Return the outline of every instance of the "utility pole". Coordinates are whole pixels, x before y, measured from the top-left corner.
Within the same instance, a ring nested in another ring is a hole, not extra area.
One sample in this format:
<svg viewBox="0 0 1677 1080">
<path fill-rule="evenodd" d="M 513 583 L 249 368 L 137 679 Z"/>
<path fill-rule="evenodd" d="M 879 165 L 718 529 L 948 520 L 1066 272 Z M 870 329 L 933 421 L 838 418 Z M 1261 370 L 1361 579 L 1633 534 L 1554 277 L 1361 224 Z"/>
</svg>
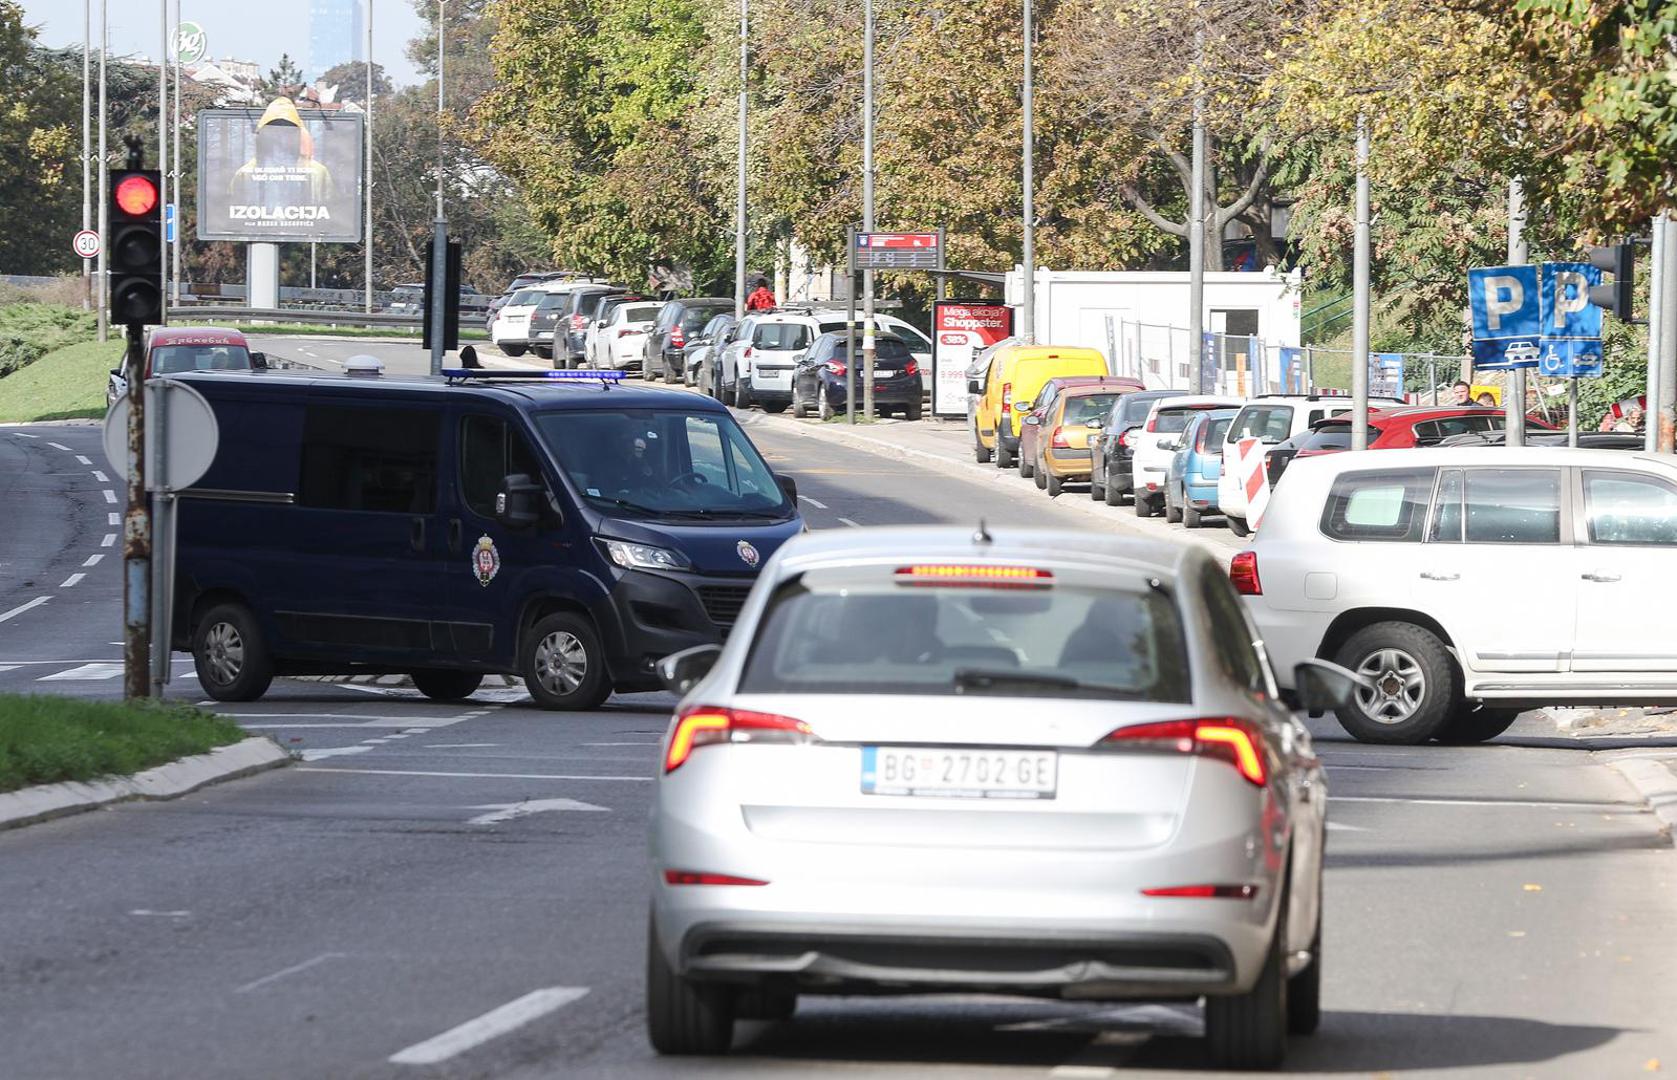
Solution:
<svg viewBox="0 0 1677 1080">
<path fill-rule="evenodd" d="M 174 84 L 173 105 L 173 178 L 170 187 L 172 194 L 170 201 L 174 218 L 174 234 L 171 246 L 173 267 L 172 275 L 174 303 L 178 306 L 181 298 L 182 266 L 182 234 L 184 230 L 183 203 L 181 197 L 182 158 L 181 151 L 181 71 L 180 55 L 181 0 L 174 0 L 174 35 L 170 42 Z"/>
<path fill-rule="evenodd" d="M 1525 424 L 1526 372 L 1523 367 L 1510 370 L 1504 393 L 1505 429 L 1505 445 L 1515 447 L 1525 445 Z M 1528 260 L 1528 250 L 1523 235 L 1526 216 L 1522 181 L 1517 177 L 1509 181 L 1507 204 L 1509 224 L 1508 228 L 1507 265 L 1524 265 Z"/>
<path fill-rule="evenodd" d="M 1035 275 L 1034 212 L 1034 74 L 1033 55 L 1034 21 L 1033 0 L 1023 0 L 1023 76 L 1022 99 L 1023 135 L 1022 158 L 1022 216 L 1023 220 L 1022 275 L 1023 292 L 1020 316 L 1020 340 L 1027 344 L 1035 344 Z"/>
<path fill-rule="evenodd" d="M 98 230 L 102 239 L 97 265 L 94 300 L 100 342 L 108 341 L 109 325 L 106 297 L 108 278 L 108 247 L 105 242 L 108 232 L 107 102 L 108 12 L 108 0 L 101 0 L 101 42 L 99 62 L 98 125 L 98 161 L 97 165 L 98 189 Z"/>
<path fill-rule="evenodd" d="M 91 106 L 91 0 L 84 0 L 84 32 L 82 102 L 82 204 L 81 227 L 84 232 L 92 226 L 91 198 L 92 194 Z M 93 302 L 92 261 L 82 258 L 83 310 L 91 310 Z"/>
<path fill-rule="evenodd" d="M 1357 125 L 1354 260 L 1353 280 L 1354 284 L 1353 337 L 1350 371 L 1353 402 L 1352 417 L 1352 450 L 1368 449 L 1369 363 L 1371 303 L 1370 290 L 1370 199 L 1367 169 L 1370 150 L 1366 116 L 1359 114 Z"/>
<path fill-rule="evenodd" d="M 1190 179 L 1189 270 L 1189 355 L 1193 368 L 1193 383 L 1196 393 L 1204 394 L 1214 392 L 1216 387 L 1206 385 L 1204 369 L 1204 312 L 1206 137 L 1203 113 L 1203 93 L 1199 87 L 1199 66 L 1203 62 L 1204 30 L 1195 34 L 1196 64 L 1196 94 L 1194 98 Z"/>
<path fill-rule="evenodd" d="M 1664 454 L 1677 453 L 1677 223 L 1667 214 L 1660 218 L 1664 233 L 1662 256 L 1660 350 L 1657 415 L 1658 439 L 1657 452 Z M 1647 421 L 1652 425 L 1656 419 L 1650 416 Z M 1656 403 L 1650 401 L 1650 412 Z"/>
<path fill-rule="evenodd" d="M 874 5 L 873 0 L 864 0 L 863 203 L 863 232 L 871 234 L 875 229 L 874 200 Z M 870 268 L 864 270 L 863 359 L 863 413 L 871 419 L 874 414 L 874 379 L 876 364 L 876 342 L 874 322 L 875 272 Z"/>
<path fill-rule="evenodd" d="M 159 0 L 159 11 L 161 23 L 161 51 L 159 56 L 158 89 L 158 166 L 162 188 L 157 211 L 160 227 L 160 238 L 167 237 L 169 196 L 169 129 L 168 58 L 170 44 L 168 0 Z M 166 252 L 161 252 L 159 261 L 162 277 L 159 292 L 160 305 L 165 323 L 168 315 L 168 261 Z"/>
<path fill-rule="evenodd" d="M 747 206 L 747 164 L 748 130 L 747 126 L 749 62 L 748 40 L 749 18 L 749 0 L 740 0 L 737 174 L 735 238 L 736 247 L 735 266 L 736 319 L 744 319 L 746 288 Z"/>
<path fill-rule="evenodd" d="M 151 688 L 150 601 L 151 534 L 145 476 L 145 395 L 143 325 L 133 323 L 127 327 L 128 342 L 125 366 L 129 406 L 126 440 L 126 508 L 123 533 L 124 588 L 124 697 L 131 701 L 149 697 Z"/>
<path fill-rule="evenodd" d="M 430 359 L 431 375 L 441 374 L 445 349 L 446 312 L 450 305 L 447 301 L 448 234 L 444 203 L 444 80 L 445 36 L 444 7 L 446 0 L 437 0 L 437 168 L 436 203 L 431 274 L 431 344 Z"/>
<path fill-rule="evenodd" d="M 1649 300 L 1646 407 L 1644 411 L 1646 453 L 1656 453 L 1659 446 L 1659 404 L 1662 384 L 1661 371 L 1661 344 L 1664 321 L 1668 317 L 1663 303 L 1664 257 L 1666 242 L 1666 217 L 1663 213 L 1654 217 L 1651 227 L 1650 285 Z"/>
<path fill-rule="evenodd" d="M 374 86 L 372 53 L 373 45 L 373 0 L 366 0 L 366 75 L 365 126 L 364 135 L 365 141 L 364 222 L 364 250 L 365 312 L 371 314 L 374 309 L 374 269 L 372 195 L 374 168 L 373 129 Z"/>
</svg>

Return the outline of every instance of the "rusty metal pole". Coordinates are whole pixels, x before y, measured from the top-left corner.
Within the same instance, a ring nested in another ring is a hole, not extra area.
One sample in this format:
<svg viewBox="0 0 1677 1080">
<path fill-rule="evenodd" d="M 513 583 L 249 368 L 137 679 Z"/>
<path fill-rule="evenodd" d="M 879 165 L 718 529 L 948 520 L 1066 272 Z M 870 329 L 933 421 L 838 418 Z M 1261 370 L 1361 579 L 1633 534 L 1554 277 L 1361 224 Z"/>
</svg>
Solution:
<svg viewBox="0 0 1677 1080">
<path fill-rule="evenodd" d="M 124 587 L 124 697 L 130 701 L 150 697 L 150 604 L 149 600 L 151 535 L 145 479 L 145 358 L 143 326 L 130 323 L 127 362 L 129 404 L 126 459 L 127 501 L 123 533 Z"/>
</svg>

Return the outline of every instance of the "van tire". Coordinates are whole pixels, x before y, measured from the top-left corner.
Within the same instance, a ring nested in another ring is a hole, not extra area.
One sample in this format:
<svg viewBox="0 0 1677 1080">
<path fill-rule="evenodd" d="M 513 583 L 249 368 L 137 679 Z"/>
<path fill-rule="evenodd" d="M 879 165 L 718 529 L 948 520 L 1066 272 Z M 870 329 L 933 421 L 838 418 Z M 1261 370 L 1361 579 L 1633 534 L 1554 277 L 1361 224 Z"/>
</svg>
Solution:
<svg viewBox="0 0 1677 1080">
<path fill-rule="evenodd" d="M 1336 651 L 1334 661 L 1354 672 L 1379 657 L 1382 666 L 1390 660 L 1392 672 L 1411 671 L 1420 676 L 1420 698 L 1408 715 L 1379 720 L 1368 714 L 1357 699 L 1335 711 L 1342 727 L 1359 742 L 1418 746 L 1438 734 L 1462 707 L 1462 675 L 1442 642 L 1431 631 L 1409 622 L 1389 621 L 1369 625 L 1351 635 Z M 1380 672 L 1370 672 L 1370 677 L 1381 678 Z"/>
<path fill-rule="evenodd" d="M 1225 520 L 1230 531 L 1237 537 L 1243 538 L 1249 535 L 1251 531 L 1245 518 L 1230 515 L 1226 515 Z"/>
<path fill-rule="evenodd" d="M 479 688 L 483 680 L 481 673 L 442 669 L 425 669 L 412 672 L 411 676 L 416 688 L 429 699 L 442 702 L 452 702 L 466 699 Z"/>
<path fill-rule="evenodd" d="M 241 603 L 222 603 L 212 608 L 199 619 L 193 631 L 192 648 L 196 674 L 205 692 L 216 701 L 245 702 L 261 699 L 274 678 L 274 665 L 259 626 L 250 610 Z"/>
<path fill-rule="evenodd" d="M 1013 468 L 1015 463 L 1013 455 L 1001 444 L 999 435 L 994 457 L 995 463 L 998 469 L 1003 470 Z"/>
<path fill-rule="evenodd" d="M 519 670 L 534 701 L 541 709 L 577 711 L 595 709 L 609 697 L 612 688 L 599 635 L 588 617 L 568 612 L 561 612 L 541 618 L 528 630 L 521 645 Z"/>
</svg>

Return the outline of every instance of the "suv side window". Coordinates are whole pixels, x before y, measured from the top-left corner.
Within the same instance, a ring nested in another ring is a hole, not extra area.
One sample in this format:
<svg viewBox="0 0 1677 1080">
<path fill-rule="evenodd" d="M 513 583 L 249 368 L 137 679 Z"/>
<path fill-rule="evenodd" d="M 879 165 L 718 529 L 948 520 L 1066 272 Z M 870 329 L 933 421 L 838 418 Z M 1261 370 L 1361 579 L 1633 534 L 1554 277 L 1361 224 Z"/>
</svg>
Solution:
<svg viewBox="0 0 1677 1080">
<path fill-rule="evenodd" d="M 1268 685 L 1263 665 L 1254 646 L 1251 628 L 1244 616 L 1239 599 L 1224 576 L 1219 574 L 1204 574 L 1200 582 L 1205 611 L 1210 622 L 1210 639 L 1213 643 L 1219 664 L 1232 681 L 1250 690 L 1262 692 Z"/>
<path fill-rule="evenodd" d="M 525 473 L 539 483 L 542 478 L 541 468 L 523 435 L 515 430 L 510 430 L 503 419 L 483 415 L 468 415 L 461 420 L 459 451 L 459 480 L 462 501 L 474 512 L 486 518 L 495 518 L 497 495 L 502 491 L 505 476 Z"/>
<path fill-rule="evenodd" d="M 306 507 L 413 514 L 431 513 L 436 505 L 438 439 L 441 418 L 438 410 L 311 404 L 305 408 L 298 503 Z"/>
<path fill-rule="evenodd" d="M 1677 486 L 1662 478 L 1631 472 L 1587 470 L 1582 474 L 1590 543 L 1604 545 L 1644 545 L 1677 546 Z"/>
<path fill-rule="evenodd" d="M 1265 406 L 1248 406 L 1242 409 L 1228 435 L 1228 442 L 1233 443 L 1245 438 L 1257 438 L 1268 443 L 1278 443 L 1290 437 L 1293 407 L 1285 405 L 1269 405 Z"/>
<path fill-rule="evenodd" d="M 1335 479 L 1324 506 L 1320 523 L 1321 533 L 1335 540 L 1358 542 L 1420 542 L 1435 475 L 1434 469 L 1391 469 L 1341 474 Z"/>
<path fill-rule="evenodd" d="M 1561 535 L 1561 471 L 1556 469 L 1477 468 L 1465 470 L 1465 540 L 1470 543 L 1519 544 L 1559 544 Z"/>
<path fill-rule="evenodd" d="M 1442 471 L 1435 498 L 1435 504 L 1427 538 L 1429 542 L 1461 543 L 1463 539 L 1463 479 L 1461 469 L 1448 469 Z"/>
</svg>

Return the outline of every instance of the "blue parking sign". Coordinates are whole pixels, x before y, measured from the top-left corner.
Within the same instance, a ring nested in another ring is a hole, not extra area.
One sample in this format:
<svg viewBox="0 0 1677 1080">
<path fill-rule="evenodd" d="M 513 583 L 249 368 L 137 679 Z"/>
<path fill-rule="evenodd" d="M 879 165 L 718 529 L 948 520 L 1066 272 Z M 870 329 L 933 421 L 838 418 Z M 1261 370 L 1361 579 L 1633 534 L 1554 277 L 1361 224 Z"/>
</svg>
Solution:
<svg viewBox="0 0 1677 1080">
<path fill-rule="evenodd" d="M 1534 265 L 1468 269 L 1469 296 L 1473 327 L 1473 355 L 1475 368 L 1494 370 L 1537 367 L 1541 356 L 1542 319 L 1539 266 Z"/>
</svg>

